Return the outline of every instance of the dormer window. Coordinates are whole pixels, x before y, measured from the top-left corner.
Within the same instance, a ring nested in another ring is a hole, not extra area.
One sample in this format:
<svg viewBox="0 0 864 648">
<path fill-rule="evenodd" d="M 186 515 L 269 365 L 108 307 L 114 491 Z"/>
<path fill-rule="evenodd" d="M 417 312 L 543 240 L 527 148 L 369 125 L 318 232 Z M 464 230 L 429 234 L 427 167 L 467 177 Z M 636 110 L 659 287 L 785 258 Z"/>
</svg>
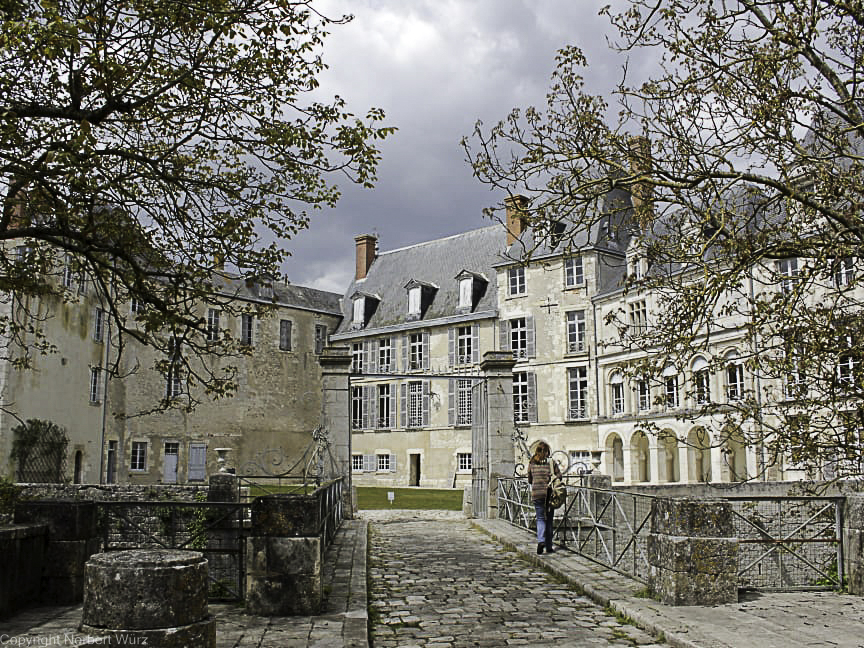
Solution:
<svg viewBox="0 0 864 648">
<path fill-rule="evenodd" d="M 368 323 L 373 314 L 376 309 L 380 299 L 377 295 L 371 295 L 357 291 L 352 295 L 353 305 L 351 329 L 357 329 L 364 328 Z"/>
<path fill-rule="evenodd" d="M 420 316 L 421 312 L 422 292 L 420 285 L 409 288 L 408 293 L 408 314 L 414 316 Z"/>
<path fill-rule="evenodd" d="M 431 304 L 438 287 L 433 284 L 423 282 L 412 279 L 405 285 L 408 295 L 408 308 L 407 319 L 412 320 L 421 319 Z"/>
<path fill-rule="evenodd" d="M 457 282 L 459 295 L 458 305 L 458 309 L 464 312 L 473 310 L 485 292 L 488 281 L 482 274 L 475 273 L 468 270 L 462 270 L 455 278 Z"/>
<path fill-rule="evenodd" d="M 459 280 L 459 308 L 468 308 L 472 307 L 473 277 L 466 277 Z"/>
<path fill-rule="evenodd" d="M 359 297 L 354 299 L 353 304 L 353 314 L 352 321 L 356 326 L 358 323 L 362 326 L 364 322 L 365 301 L 365 297 Z"/>
</svg>

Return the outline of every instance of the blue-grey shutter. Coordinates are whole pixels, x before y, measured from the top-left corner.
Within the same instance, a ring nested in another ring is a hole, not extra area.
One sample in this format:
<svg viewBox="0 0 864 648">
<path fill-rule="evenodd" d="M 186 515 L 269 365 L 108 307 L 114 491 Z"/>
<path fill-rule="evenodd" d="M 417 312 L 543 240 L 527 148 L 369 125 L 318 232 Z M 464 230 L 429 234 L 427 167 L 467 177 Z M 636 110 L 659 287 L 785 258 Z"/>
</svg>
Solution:
<svg viewBox="0 0 864 648">
<path fill-rule="evenodd" d="M 189 448 L 188 463 L 188 472 L 187 479 L 197 481 L 206 479 L 206 445 L 202 444 L 190 444 Z"/>
<path fill-rule="evenodd" d="M 396 427 L 396 418 L 397 406 L 396 385 L 392 384 L 390 387 L 389 397 L 390 401 L 390 406 L 388 426 L 391 430 Z"/>
<path fill-rule="evenodd" d="M 526 357 L 534 357 L 536 354 L 535 331 L 534 326 L 534 317 L 529 315 L 525 317 L 526 329 Z"/>
<path fill-rule="evenodd" d="M 373 374 L 377 372 L 376 366 L 377 362 L 377 346 L 376 341 L 368 340 L 363 342 L 364 354 L 364 373 Z"/>
<path fill-rule="evenodd" d="M 527 373 L 528 387 L 528 421 L 535 423 L 538 421 L 537 400 L 536 377 L 534 373 Z"/>
<path fill-rule="evenodd" d="M 456 380 L 452 378 L 448 380 L 448 424 L 453 427 L 456 423 L 456 413 L 455 409 L 456 405 Z"/>
<path fill-rule="evenodd" d="M 376 418 L 375 409 L 376 403 L 374 386 L 363 386 L 363 411 L 364 429 L 372 429 L 376 427 Z"/>
<path fill-rule="evenodd" d="M 429 426 L 430 401 L 430 382 L 427 380 L 422 382 L 422 426 Z"/>
<path fill-rule="evenodd" d="M 406 428 L 408 427 L 408 419 L 407 396 L 407 383 L 404 382 L 399 384 L 400 390 L 400 417 L 401 427 Z"/>
<path fill-rule="evenodd" d="M 448 329 L 448 365 L 452 368 L 456 363 L 455 359 L 456 351 L 456 330 L 453 326 Z"/>
<path fill-rule="evenodd" d="M 473 324 L 471 331 L 471 354 L 472 358 L 471 360 L 473 364 L 477 364 L 479 361 L 479 324 Z"/>
<path fill-rule="evenodd" d="M 393 473 L 397 472 L 397 468 L 396 455 L 392 454 L 388 457 L 390 457 L 390 472 L 394 472 Z"/>
<path fill-rule="evenodd" d="M 407 335 L 403 335 L 401 344 L 402 358 L 402 371 L 409 371 L 409 356 L 408 351 L 409 347 Z"/>
<path fill-rule="evenodd" d="M 499 335 L 500 333 L 500 351 L 512 351 L 510 332 L 510 324 L 509 320 L 502 320 L 500 323 Z"/>
<path fill-rule="evenodd" d="M 363 455 L 363 472 L 376 472 L 377 468 L 377 461 L 375 455 Z"/>
<path fill-rule="evenodd" d="M 430 336 L 428 331 L 424 331 L 422 334 L 422 367 L 424 370 L 428 370 L 430 366 L 430 361 L 429 344 Z"/>
</svg>

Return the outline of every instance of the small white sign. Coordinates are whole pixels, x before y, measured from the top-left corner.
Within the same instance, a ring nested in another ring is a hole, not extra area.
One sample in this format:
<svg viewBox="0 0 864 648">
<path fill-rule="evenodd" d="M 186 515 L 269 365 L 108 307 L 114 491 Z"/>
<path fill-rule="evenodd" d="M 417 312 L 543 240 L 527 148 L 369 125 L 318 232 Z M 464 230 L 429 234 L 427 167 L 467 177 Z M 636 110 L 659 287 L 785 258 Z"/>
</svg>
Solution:
<svg viewBox="0 0 864 648">
<path fill-rule="evenodd" d="M 388 491 L 388 499 L 391 504 L 391 506 L 395 498 L 395 492 L 391 491 Z"/>
</svg>

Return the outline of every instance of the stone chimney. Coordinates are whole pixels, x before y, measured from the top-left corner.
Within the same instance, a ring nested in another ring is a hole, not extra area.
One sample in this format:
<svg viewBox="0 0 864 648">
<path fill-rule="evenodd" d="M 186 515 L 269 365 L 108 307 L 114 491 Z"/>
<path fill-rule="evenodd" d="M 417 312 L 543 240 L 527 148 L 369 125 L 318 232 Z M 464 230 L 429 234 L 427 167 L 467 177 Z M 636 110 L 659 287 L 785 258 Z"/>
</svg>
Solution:
<svg viewBox="0 0 864 648">
<path fill-rule="evenodd" d="M 653 188 L 650 183 L 636 180 L 631 186 L 630 190 L 634 221 L 642 231 L 646 231 L 650 228 L 653 221 Z M 629 139 L 628 151 L 630 172 L 635 177 L 652 170 L 652 163 L 651 144 L 649 138 L 642 136 L 634 136 Z"/>
<path fill-rule="evenodd" d="M 368 234 L 355 237 L 356 253 L 355 280 L 365 279 L 371 266 L 377 255 L 377 236 Z"/>
<path fill-rule="evenodd" d="M 508 247 L 519 239 L 528 226 L 528 220 L 524 211 L 528 203 L 528 199 L 524 196 L 516 194 L 508 197 L 504 200 L 506 213 L 507 245 Z"/>
</svg>

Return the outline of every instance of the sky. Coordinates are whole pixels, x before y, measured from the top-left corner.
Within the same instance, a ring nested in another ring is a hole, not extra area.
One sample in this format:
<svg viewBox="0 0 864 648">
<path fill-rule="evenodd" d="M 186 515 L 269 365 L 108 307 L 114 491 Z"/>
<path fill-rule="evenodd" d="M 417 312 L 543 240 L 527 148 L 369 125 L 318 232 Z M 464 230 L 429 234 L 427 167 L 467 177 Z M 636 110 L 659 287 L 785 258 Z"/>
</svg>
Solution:
<svg viewBox="0 0 864 648">
<path fill-rule="evenodd" d="M 355 19 L 347 25 L 333 27 L 324 47 L 324 59 L 329 68 L 320 78 L 322 93 L 344 97 L 350 110 L 361 116 L 371 106 L 383 108 L 387 116 L 385 124 L 398 127 L 396 134 L 379 143 L 382 155 L 375 189 L 368 190 L 339 181 L 343 194 L 337 208 L 312 211 L 310 226 L 286 244 L 292 255 L 282 268 L 290 282 L 343 294 L 353 276 L 355 235 L 376 233 L 382 252 L 490 225 L 481 210 L 504 199 L 474 178 L 459 140 L 471 134 L 478 119 L 490 126 L 505 118 L 513 107 L 543 106 L 559 48 L 574 43 L 587 54 L 590 66 L 584 74 L 588 91 L 606 94 L 621 77 L 621 59 L 608 49 L 609 18 L 597 14 L 605 3 L 588 0 L 324 0 L 313 5 L 328 16 L 352 13 Z"/>
</svg>

